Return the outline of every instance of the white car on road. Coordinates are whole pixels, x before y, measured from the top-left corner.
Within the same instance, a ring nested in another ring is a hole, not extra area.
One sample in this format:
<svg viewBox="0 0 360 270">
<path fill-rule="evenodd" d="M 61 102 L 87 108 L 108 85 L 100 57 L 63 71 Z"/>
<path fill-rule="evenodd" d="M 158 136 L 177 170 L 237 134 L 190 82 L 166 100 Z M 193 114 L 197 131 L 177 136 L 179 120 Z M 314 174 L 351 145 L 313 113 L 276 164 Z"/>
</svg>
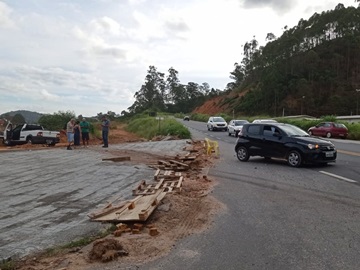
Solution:
<svg viewBox="0 0 360 270">
<path fill-rule="evenodd" d="M 210 117 L 207 123 L 207 129 L 212 131 L 219 130 L 227 131 L 227 122 L 222 117 L 218 116 L 213 116 L 215 117 Z"/>
<path fill-rule="evenodd" d="M 249 123 L 247 120 L 242 120 L 234 119 L 230 121 L 228 125 L 228 132 L 229 136 L 234 135 L 236 138 L 238 135 L 238 134 L 241 130 L 244 124 Z"/>
</svg>

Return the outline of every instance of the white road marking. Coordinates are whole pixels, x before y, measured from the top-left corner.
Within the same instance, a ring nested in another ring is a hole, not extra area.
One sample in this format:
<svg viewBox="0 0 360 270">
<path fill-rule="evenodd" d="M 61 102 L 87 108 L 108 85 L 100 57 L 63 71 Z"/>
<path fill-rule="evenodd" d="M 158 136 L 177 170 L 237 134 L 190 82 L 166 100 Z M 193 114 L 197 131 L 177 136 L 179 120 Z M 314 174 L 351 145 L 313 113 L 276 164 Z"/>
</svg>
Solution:
<svg viewBox="0 0 360 270">
<path fill-rule="evenodd" d="M 352 183 L 357 183 L 357 181 L 347 178 L 334 174 L 323 171 L 319 171 L 319 172 L 333 177 L 338 179 L 346 181 Z"/>
</svg>

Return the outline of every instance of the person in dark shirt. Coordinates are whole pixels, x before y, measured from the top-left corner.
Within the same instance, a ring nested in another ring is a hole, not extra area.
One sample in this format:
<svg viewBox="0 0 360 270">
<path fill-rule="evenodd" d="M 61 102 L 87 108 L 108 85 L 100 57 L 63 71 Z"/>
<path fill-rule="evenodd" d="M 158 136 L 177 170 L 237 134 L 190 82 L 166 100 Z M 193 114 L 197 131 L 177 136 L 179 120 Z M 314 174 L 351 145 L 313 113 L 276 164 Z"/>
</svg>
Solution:
<svg viewBox="0 0 360 270">
<path fill-rule="evenodd" d="M 101 123 L 102 129 L 102 134 L 103 144 L 105 144 L 101 147 L 106 148 L 108 147 L 108 138 L 110 122 L 107 118 L 106 115 L 103 115 L 102 118 L 102 125 Z"/>
</svg>

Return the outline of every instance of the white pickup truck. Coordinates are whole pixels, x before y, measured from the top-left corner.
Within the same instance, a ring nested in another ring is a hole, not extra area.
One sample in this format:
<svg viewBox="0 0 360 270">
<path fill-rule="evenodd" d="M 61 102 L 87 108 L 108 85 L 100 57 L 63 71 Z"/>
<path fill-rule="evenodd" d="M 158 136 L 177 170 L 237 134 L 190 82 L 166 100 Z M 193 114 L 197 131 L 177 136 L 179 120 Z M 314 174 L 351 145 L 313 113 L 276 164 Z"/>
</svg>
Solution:
<svg viewBox="0 0 360 270">
<path fill-rule="evenodd" d="M 14 129 L 12 123 L 8 120 L 6 127 L 3 132 L 0 133 L 0 138 L 2 137 L 4 145 L 12 145 L 29 143 L 30 144 L 45 144 L 53 146 L 60 141 L 60 132 L 56 131 L 51 131 L 45 130 L 41 125 L 31 124 L 23 124 L 17 125 Z"/>
</svg>

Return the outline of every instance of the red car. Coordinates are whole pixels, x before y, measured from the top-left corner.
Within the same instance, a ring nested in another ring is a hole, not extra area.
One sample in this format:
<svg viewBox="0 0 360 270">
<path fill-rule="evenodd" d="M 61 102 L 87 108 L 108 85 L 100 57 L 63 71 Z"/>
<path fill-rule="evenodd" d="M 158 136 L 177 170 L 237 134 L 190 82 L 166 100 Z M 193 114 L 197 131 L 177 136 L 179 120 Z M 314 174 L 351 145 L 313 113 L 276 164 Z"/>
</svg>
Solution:
<svg viewBox="0 0 360 270">
<path fill-rule="evenodd" d="M 346 138 L 348 134 L 348 130 L 346 126 L 344 124 L 332 122 L 323 122 L 313 127 L 310 127 L 308 130 L 309 135 L 325 137 L 329 138 L 331 137 L 335 137 Z"/>
</svg>

